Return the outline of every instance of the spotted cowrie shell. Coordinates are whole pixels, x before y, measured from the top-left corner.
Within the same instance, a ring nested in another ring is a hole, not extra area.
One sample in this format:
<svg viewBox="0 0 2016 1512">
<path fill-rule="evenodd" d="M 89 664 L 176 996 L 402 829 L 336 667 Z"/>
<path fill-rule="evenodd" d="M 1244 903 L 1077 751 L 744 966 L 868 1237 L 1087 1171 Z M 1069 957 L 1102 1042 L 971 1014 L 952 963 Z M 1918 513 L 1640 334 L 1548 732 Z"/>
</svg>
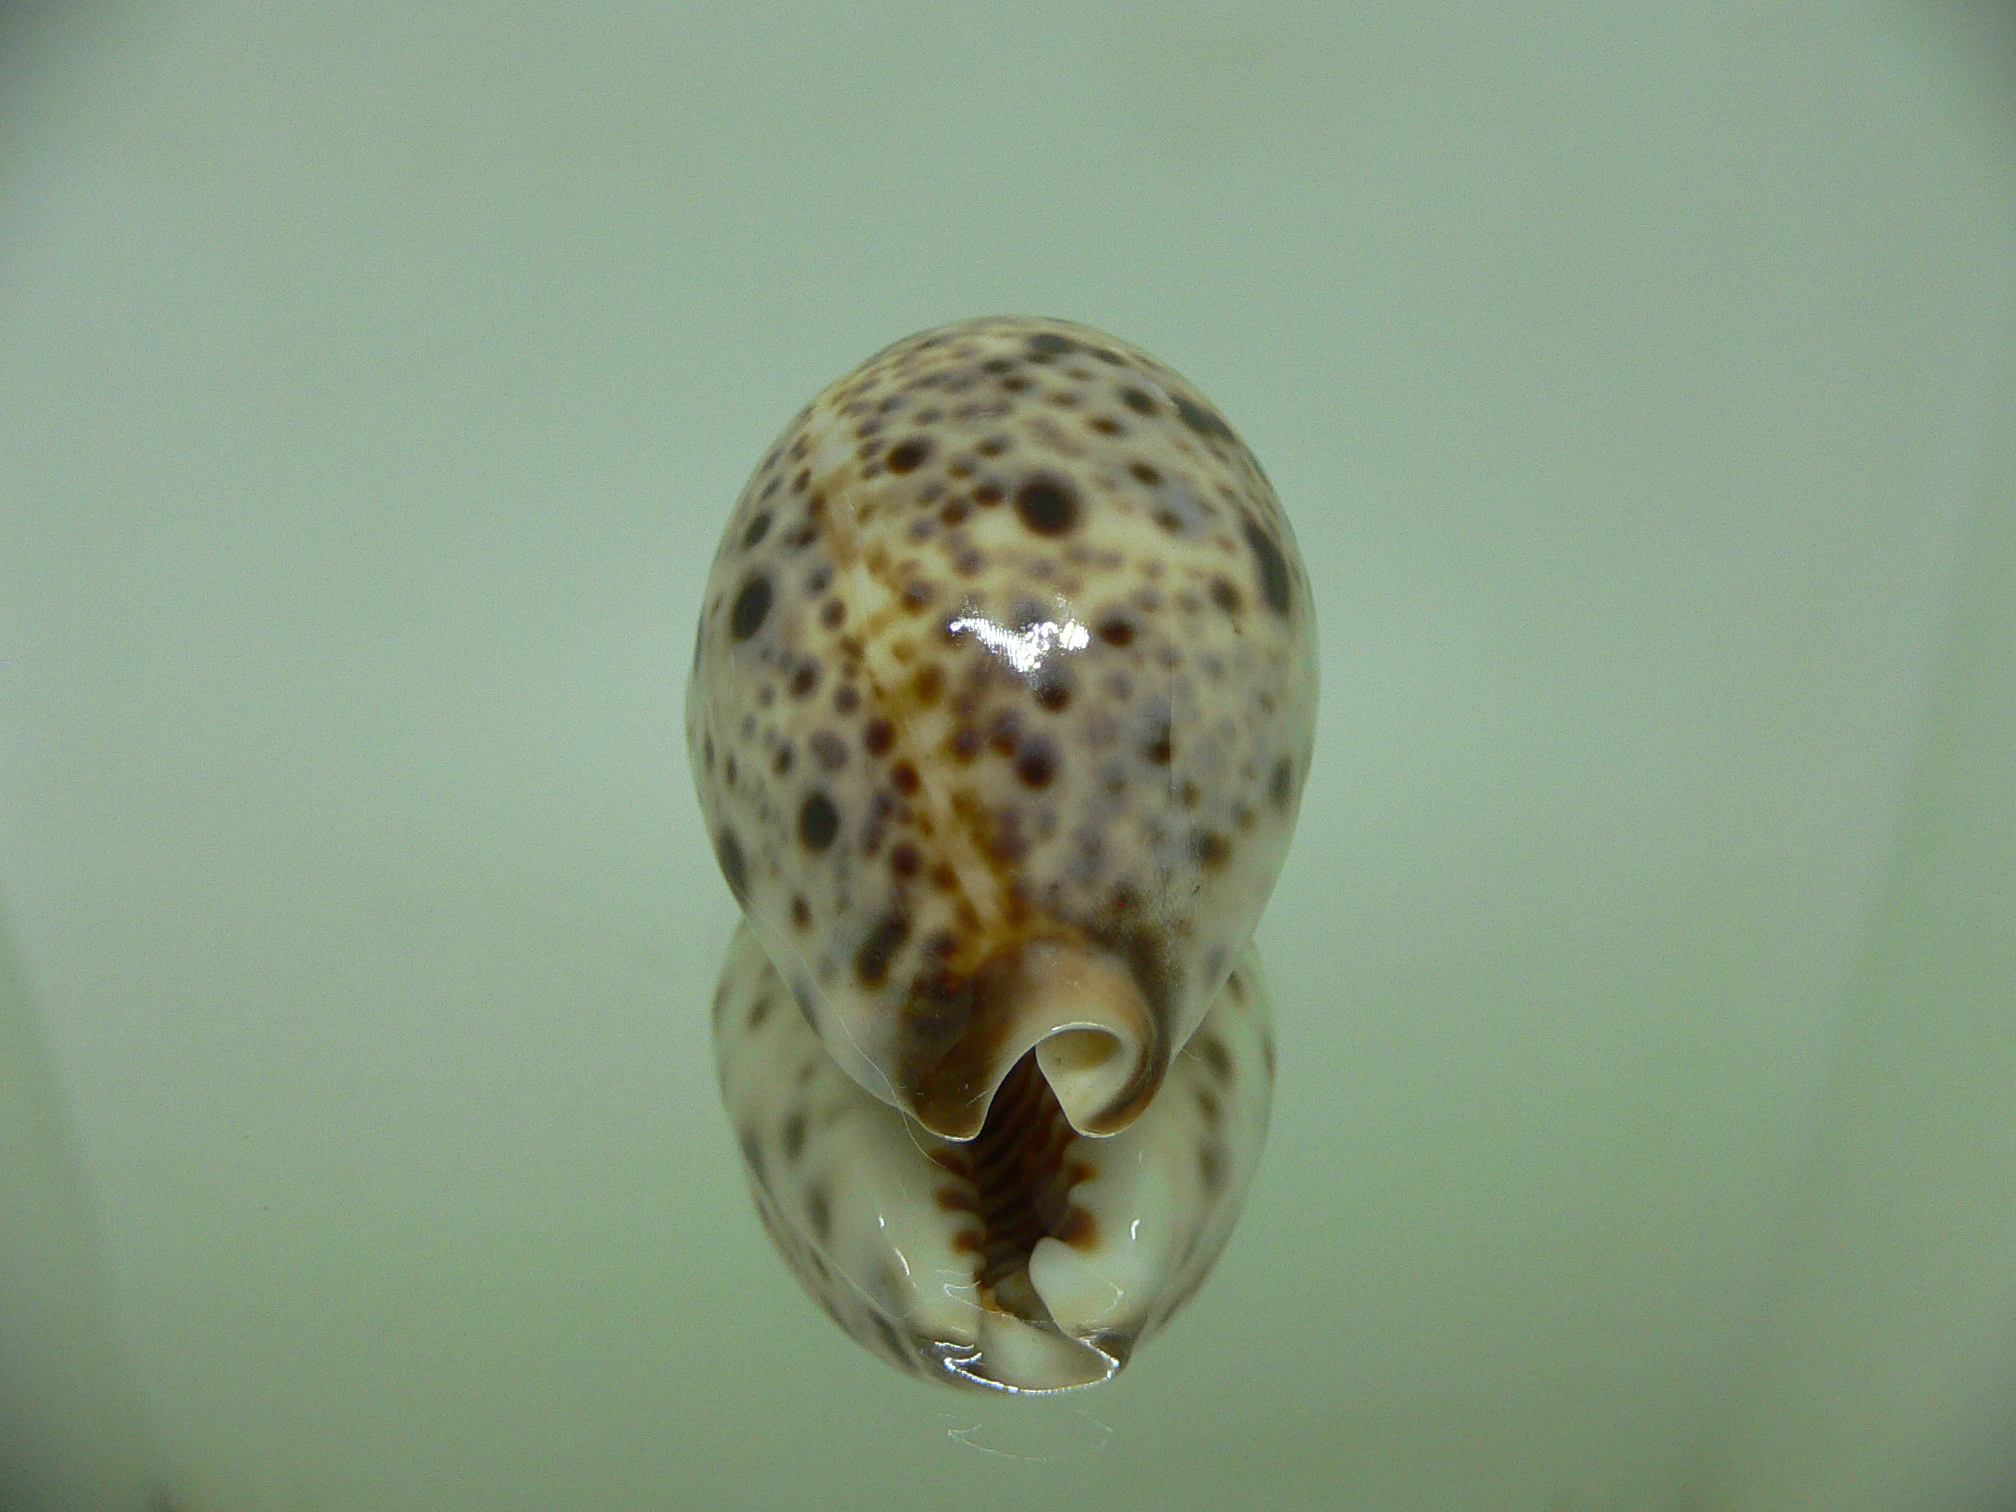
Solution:
<svg viewBox="0 0 2016 1512">
<path fill-rule="evenodd" d="M 809 1291 L 868 1346 L 939 1379 L 1032 1392 L 1103 1381 L 1195 1289 L 1230 1230 L 1266 1129 L 1273 1049 L 1251 936 L 1284 857 L 1312 753 L 1317 674 L 1311 591 L 1292 533 L 1260 465 L 1202 394 L 1152 357 L 1087 327 L 1046 318 L 985 318 L 925 332 L 892 345 L 816 397 L 759 464 L 724 532 L 705 593 L 687 702 L 689 757 L 720 867 L 745 915 L 715 1002 L 722 1087 L 766 1225 Z"/>
</svg>

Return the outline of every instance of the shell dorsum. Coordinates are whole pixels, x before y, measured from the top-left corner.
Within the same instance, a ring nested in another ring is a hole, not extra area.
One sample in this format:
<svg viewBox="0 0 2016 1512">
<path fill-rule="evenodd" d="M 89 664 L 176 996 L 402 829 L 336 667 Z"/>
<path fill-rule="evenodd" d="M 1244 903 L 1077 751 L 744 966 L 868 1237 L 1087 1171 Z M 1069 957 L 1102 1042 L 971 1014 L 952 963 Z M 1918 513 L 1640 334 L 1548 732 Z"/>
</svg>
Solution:
<svg viewBox="0 0 2016 1512">
<path fill-rule="evenodd" d="M 1286 851 L 1312 749 L 1316 680 L 1313 605 L 1295 539 L 1262 469 L 1226 421 L 1194 387 L 1144 353 L 1086 327 L 1053 320 L 991 317 L 924 332 L 887 348 L 812 400 L 762 460 L 729 520 L 706 587 L 687 703 L 689 756 L 720 866 L 770 967 L 837 1071 L 939 1140 L 982 1142 L 996 1096 L 1035 1076 L 1072 1136 L 1115 1137 L 1144 1115 L 1241 959 Z"/>
<path fill-rule="evenodd" d="M 971 1137 L 1008 1068 L 1035 1046 L 1068 1114 L 1083 1132 L 1115 1132 L 1140 1112 L 1250 937 L 1286 849 L 1311 748 L 1316 673 L 1310 595 L 1290 528 L 1261 469 L 1224 419 L 1190 386 L 1147 356 L 1086 328 L 1053 321 L 994 318 L 927 332 L 894 345 L 814 399 L 759 466 L 725 531 L 707 590 L 687 708 L 692 763 L 722 869 L 770 956 L 838 1064 L 865 1087 L 947 1137 Z"/>
</svg>

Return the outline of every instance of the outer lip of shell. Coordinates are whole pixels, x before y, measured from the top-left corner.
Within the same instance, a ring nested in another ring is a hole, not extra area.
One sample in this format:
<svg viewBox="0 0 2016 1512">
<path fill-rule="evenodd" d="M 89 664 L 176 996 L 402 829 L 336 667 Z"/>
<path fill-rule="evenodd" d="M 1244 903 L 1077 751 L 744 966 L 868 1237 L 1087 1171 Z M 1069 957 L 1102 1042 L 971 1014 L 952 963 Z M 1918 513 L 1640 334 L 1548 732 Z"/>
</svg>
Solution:
<svg viewBox="0 0 2016 1512">
<path fill-rule="evenodd" d="M 1082 1134 L 1104 1136 L 1118 1133 L 1132 1123 L 1155 1095 L 1167 1065 L 1156 1019 L 1126 968 L 1099 951 L 1039 941 L 1006 954 L 965 989 L 963 1015 L 947 1044 L 946 1018 L 927 1013 L 914 1016 L 896 1038 L 889 1060 L 899 1068 L 899 1105 L 933 1133 L 959 1142 L 977 1137 L 1000 1085 L 1014 1065 L 1033 1049 L 1040 1069 L 1072 1127 Z"/>
</svg>

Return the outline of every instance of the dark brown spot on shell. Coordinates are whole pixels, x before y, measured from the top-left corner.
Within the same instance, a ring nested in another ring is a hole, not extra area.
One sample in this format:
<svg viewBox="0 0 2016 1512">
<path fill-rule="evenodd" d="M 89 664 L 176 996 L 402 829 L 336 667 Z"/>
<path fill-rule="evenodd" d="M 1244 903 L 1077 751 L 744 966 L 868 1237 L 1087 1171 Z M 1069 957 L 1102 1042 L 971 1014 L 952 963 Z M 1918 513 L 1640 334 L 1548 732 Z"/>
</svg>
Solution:
<svg viewBox="0 0 2016 1512">
<path fill-rule="evenodd" d="M 1036 789 L 1047 787 L 1055 777 L 1058 763 L 1054 745 L 1046 738 L 1038 736 L 1024 741 L 1016 763 L 1017 776 L 1026 786 Z"/>
<path fill-rule="evenodd" d="M 883 719 L 877 719 L 870 722 L 865 732 L 864 745 L 869 754 L 878 757 L 886 754 L 892 748 L 894 741 L 894 728 L 890 721 Z"/>
<path fill-rule="evenodd" d="M 844 741 L 830 731 L 820 729 L 810 737 L 807 743 L 815 762 L 824 770 L 831 772 L 844 768 L 848 760 L 848 750 Z"/>
<path fill-rule="evenodd" d="M 1289 757 L 1283 756 L 1277 760 L 1269 780 L 1269 796 L 1277 808 L 1286 809 L 1293 794 L 1293 763 Z"/>
<path fill-rule="evenodd" d="M 761 542 L 770 527 L 772 517 L 767 510 L 753 517 L 743 535 L 742 543 L 744 550 L 752 548 Z"/>
<path fill-rule="evenodd" d="M 1157 765 L 1169 765 L 1173 758 L 1172 728 L 1166 719 L 1151 730 L 1142 752 L 1149 761 Z"/>
<path fill-rule="evenodd" d="M 1027 529 L 1040 536 L 1054 537 L 1069 533 L 1077 523 L 1079 506 L 1075 489 L 1065 480 L 1055 475 L 1039 473 L 1024 481 L 1017 490 L 1014 501 L 1017 513 Z"/>
<path fill-rule="evenodd" d="M 885 916 L 872 928 L 855 955 L 854 966 L 857 979 L 863 987 L 878 988 L 886 983 L 890 966 L 896 953 L 909 936 L 911 926 L 908 919 L 900 914 L 891 913 Z"/>
<path fill-rule="evenodd" d="M 1203 870 L 1210 872 L 1222 870 L 1229 860 L 1231 852 L 1230 842 L 1222 835 L 1214 831 L 1200 829 L 1192 832 L 1190 846 L 1192 857 Z"/>
<path fill-rule="evenodd" d="M 824 792 L 814 790 L 804 801 L 799 812 L 799 835 L 804 844 L 815 852 L 824 851 L 832 844 L 839 826 L 838 811 Z"/>
<path fill-rule="evenodd" d="M 892 449 L 885 458 L 885 465 L 891 473 L 906 474 L 913 471 L 929 458 L 932 449 L 930 440 L 920 437 L 907 440 Z"/>
<path fill-rule="evenodd" d="M 731 634 L 736 641 L 747 641 L 759 630 L 769 610 L 772 600 L 772 589 L 768 577 L 762 574 L 752 574 L 739 590 L 731 610 L 730 621 Z"/>
<path fill-rule="evenodd" d="M 1263 598 L 1270 608 L 1284 616 L 1289 613 L 1291 601 L 1290 576 L 1286 560 L 1279 546 L 1250 518 L 1242 521 L 1242 533 L 1255 555 L 1260 577 Z"/>
<path fill-rule="evenodd" d="M 1236 437 L 1228 424 L 1215 411 L 1177 394 L 1173 401 L 1183 423 L 1199 435 L 1222 441 L 1236 442 Z"/>
</svg>

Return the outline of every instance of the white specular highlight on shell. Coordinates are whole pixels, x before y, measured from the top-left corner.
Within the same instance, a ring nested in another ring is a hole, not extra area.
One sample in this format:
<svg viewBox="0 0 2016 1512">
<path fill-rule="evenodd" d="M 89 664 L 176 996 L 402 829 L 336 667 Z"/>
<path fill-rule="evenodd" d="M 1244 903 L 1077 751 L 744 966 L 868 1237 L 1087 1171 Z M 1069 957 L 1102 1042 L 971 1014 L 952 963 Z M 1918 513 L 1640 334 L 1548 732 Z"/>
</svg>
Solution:
<svg viewBox="0 0 2016 1512">
<path fill-rule="evenodd" d="M 1009 629 L 982 618 L 957 617 L 947 621 L 948 631 L 954 634 L 969 633 L 1009 663 L 1018 673 L 1029 675 L 1039 670 L 1054 650 L 1073 651 L 1085 649 L 1090 643 L 1090 632 L 1083 624 L 1068 620 L 1062 624 L 1046 620 L 1021 629 Z"/>
<path fill-rule="evenodd" d="M 1089 328 L 1055 320 L 992 317 L 920 333 L 888 348 L 817 396 L 765 456 L 728 521 L 706 590 L 687 701 L 690 760 L 720 866 L 745 915 L 714 1002 L 722 1090 L 764 1224 L 806 1289 L 853 1337 L 903 1368 L 951 1383 L 1043 1392 L 1104 1381 L 1201 1285 L 1234 1223 L 1265 1135 L 1274 1053 L 1251 935 L 1286 852 L 1312 750 L 1317 678 L 1310 588 L 1288 523 L 1258 462 L 1202 394 L 1149 356 Z"/>
</svg>

